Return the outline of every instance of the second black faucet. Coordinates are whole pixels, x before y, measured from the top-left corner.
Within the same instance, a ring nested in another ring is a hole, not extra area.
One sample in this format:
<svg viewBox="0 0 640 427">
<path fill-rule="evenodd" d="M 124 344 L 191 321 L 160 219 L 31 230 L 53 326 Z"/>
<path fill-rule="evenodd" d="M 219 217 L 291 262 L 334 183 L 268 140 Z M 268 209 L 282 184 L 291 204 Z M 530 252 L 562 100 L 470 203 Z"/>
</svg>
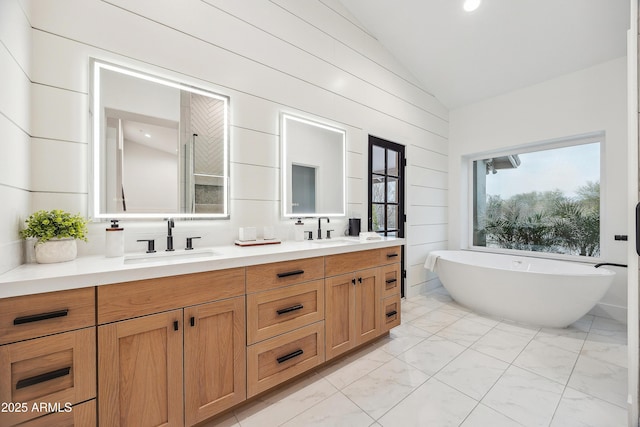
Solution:
<svg viewBox="0 0 640 427">
<path fill-rule="evenodd" d="M 175 226 L 174 221 L 172 218 L 168 218 L 167 221 L 168 234 L 167 235 L 167 246 L 166 251 L 174 251 L 173 244 L 173 240 L 172 229 Z"/>
</svg>

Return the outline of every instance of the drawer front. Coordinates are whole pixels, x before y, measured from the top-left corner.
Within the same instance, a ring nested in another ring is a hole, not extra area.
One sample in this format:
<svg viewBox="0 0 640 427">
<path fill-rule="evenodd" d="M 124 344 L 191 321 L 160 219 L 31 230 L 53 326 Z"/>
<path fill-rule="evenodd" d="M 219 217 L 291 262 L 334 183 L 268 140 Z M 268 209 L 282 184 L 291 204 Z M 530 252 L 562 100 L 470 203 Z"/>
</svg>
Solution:
<svg viewBox="0 0 640 427">
<path fill-rule="evenodd" d="M 96 412 L 96 401 L 95 399 L 76 405 L 68 409 L 64 406 L 62 412 L 53 413 L 19 424 L 19 427 L 94 427 L 97 425 Z"/>
<path fill-rule="evenodd" d="M 401 246 L 396 246 L 394 247 L 384 248 L 379 250 L 379 265 L 384 265 L 394 263 L 400 263 L 401 259 Z"/>
<path fill-rule="evenodd" d="M 382 308 L 381 313 L 382 317 L 381 328 L 381 333 L 386 333 L 391 329 L 395 327 L 400 325 L 401 321 L 401 301 L 400 294 L 399 294 L 386 298 L 382 300 Z"/>
<path fill-rule="evenodd" d="M 248 295 L 247 300 L 247 337 L 249 345 L 324 319 L 324 279 Z"/>
<path fill-rule="evenodd" d="M 400 272 L 400 264 L 397 263 L 384 266 L 380 268 L 381 273 L 382 287 L 382 297 L 384 298 L 398 294 L 400 294 L 401 279 Z"/>
<path fill-rule="evenodd" d="M 247 397 L 251 397 L 312 368 L 324 362 L 324 322 L 317 323 L 251 346 L 247 350 L 247 377 L 248 390 Z"/>
<path fill-rule="evenodd" d="M 245 275 L 244 268 L 231 269 L 151 279 L 101 286 L 97 288 L 98 314 L 98 323 L 102 324 L 146 315 L 223 299 L 244 295 L 245 290 L 244 279 Z"/>
<path fill-rule="evenodd" d="M 247 293 L 253 293 L 272 289 L 297 283 L 320 279 L 324 278 L 324 262 L 322 257 L 303 259 L 266 264 L 247 267 L 246 273 Z"/>
<path fill-rule="evenodd" d="M 86 327 L 95 325 L 95 287 L 86 288 L 0 299 L 0 345 Z"/>
<path fill-rule="evenodd" d="M 41 416 L 43 412 L 31 411 L 34 404 L 50 403 L 62 407 L 67 403 L 75 404 L 96 397 L 96 350 L 95 327 L 74 331 L 12 344 L 0 347 L 0 378 L 4 378 L 0 385 L 0 402 L 18 402 L 27 404 L 29 412 L 18 412 L 0 413 L 0 425 L 12 425 Z"/>
<path fill-rule="evenodd" d="M 331 255 L 325 257 L 325 268 L 326 276 L 329 277 L 343 274 L 355 271 L 376 267 L 380 264 L 381 254 L 379 249 L 374 249 L 370 250 L 342 254 Z"/>
</svg>

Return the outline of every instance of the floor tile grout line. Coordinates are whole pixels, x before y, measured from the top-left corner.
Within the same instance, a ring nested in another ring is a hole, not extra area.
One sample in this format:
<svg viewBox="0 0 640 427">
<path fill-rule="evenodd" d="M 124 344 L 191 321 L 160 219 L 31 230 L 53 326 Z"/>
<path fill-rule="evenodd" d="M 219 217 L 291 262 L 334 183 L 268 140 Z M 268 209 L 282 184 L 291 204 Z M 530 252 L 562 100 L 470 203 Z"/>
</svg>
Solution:
<svg viewBox="0 0 640 427">
<path fill-rule="evenodd" d="M 555 406 L 549 425 L 552 424 L 555 417 L 566 392 L 568 385 L 575 370 L 575 368 L 579 360 L 586 341 L 593 325 L 594 319 L 593 319 L 586 334 L 579 351 L 570 373 L 564 386 L 561 394 L 559 399 Z"/>
</svg>

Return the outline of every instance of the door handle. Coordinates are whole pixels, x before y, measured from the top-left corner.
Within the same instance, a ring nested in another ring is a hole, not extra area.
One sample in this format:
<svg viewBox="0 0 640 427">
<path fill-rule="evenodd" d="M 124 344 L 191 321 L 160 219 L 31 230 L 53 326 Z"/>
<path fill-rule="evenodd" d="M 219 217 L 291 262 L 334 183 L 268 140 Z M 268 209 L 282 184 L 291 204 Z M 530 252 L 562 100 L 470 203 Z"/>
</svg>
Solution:
<svg viewBox="0 0 640 427">
<path fill-rule="evenodd" d="M 635 217 L 636 215 L 636 243 L 635 241 L 636 247 L 636 252 L 640 257 L 640 201 L 636 206 Z"/>
</svg>

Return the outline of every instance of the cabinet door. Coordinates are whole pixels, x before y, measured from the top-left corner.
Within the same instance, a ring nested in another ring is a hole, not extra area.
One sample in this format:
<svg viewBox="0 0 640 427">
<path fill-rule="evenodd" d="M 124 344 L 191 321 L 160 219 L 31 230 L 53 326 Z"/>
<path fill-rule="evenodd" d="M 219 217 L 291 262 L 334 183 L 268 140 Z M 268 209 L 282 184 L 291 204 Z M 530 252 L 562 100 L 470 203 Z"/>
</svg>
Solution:
<svg viewBox="0 0 640 427">
<path fill-rule="evenodd" d="M 183 424 L 183 350 L 182 309 L 104 325 L 98 328 L 98 352 L 99 426 L 177 426 Z"/>
<path fill-rule="evenodd" d="M 356 331 L 355 333 L 355 310 L 356 280 L 353 273 L 331 277 L 325 280 L 325 305 L 326 313 L 325 317 L 326 333 L 326 361 L 354 347 Z"/>
<path fill-rule="evenodd" d="M 190 426 L 214 415 L 246 399 L 246 346 L 245 323 L 245 296 L 187 308 L 184 311 L 185 331 L 184 353 L 185 357 L 185 413 L 186 425 Z"/>
<path fill-rule="evenodd" d="M 361 344 L 378 336 L 380 331 L 380 302 L 382 289 L 381 282 L 381 276 L 377 268 L 355 272 L 355 278 L 356 282 L 355 287 L 355 345 Z"/>
</svg>

